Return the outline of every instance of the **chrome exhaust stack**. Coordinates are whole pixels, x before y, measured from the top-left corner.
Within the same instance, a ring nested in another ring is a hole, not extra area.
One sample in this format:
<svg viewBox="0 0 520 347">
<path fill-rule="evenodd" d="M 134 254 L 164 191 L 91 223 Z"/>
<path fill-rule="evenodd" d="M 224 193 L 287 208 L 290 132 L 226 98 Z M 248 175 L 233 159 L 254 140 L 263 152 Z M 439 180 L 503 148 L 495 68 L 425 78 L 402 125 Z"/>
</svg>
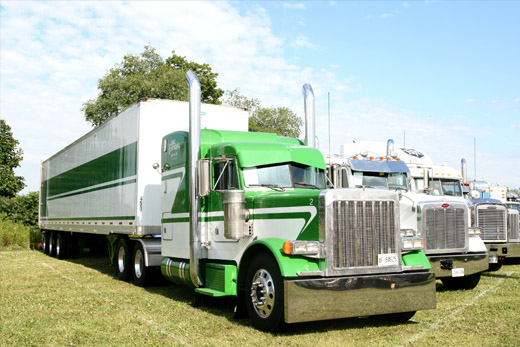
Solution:
<svg viewBox="0 0 520 347">
<path fill-rule="evenodd" d="M 390 158 L 394 157 L 395 153 L 394 147 L 394 143 L 393 139 L 388 139 L 387 142 L 386 158 Z"/>
<path fill-rule="evenodd" d="M 315 102 L 313 90 L 310 84 L 305 83 L 302 90 L 304 98 L 305 125 L 305 145 L 311 147 L 316 148 L 315 118 Z"/>
<path fill-rule="evenodd" d="M 463 158 L 461 160 L 461 170 L 463 183 L 466 183 L 467 181 L 467 167 L 466 160 L 467 159 Z"/>
<path fill-rule="evenodd" d="M 201 109 L 201 88 L 199 80 L 194 72 L 190 70 L 185 74 L 189 85 L 189 161 L 188 165 L 189 193 L 189 204 L 190 208 L 189 215 L 189 224 L 190 232 L 189 236 L 190 242 L 190 274 L 191 280 L 195 287 L 200 287 L 202 283 L 199 276 L 199 260 L 201 256 L 200 227 L 200 223 L 198 219 L 198 215 L 200 208 L 200 202 L 198 196 L 197 163 L 200 157 Z"/>
</svg>

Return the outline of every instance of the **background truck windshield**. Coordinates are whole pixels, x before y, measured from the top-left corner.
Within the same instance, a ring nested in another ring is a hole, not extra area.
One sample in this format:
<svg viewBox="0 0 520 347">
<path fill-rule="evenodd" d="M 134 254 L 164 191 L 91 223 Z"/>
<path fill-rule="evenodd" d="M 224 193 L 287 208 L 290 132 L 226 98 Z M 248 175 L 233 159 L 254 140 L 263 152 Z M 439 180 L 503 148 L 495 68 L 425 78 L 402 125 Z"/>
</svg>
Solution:
<svg viewBox="0 0 520 347">
<path fill-rule="evenodd" d="M 365 186 L 383 189 L 399 189 L 408 190 L 408 183 L 406 175 L 403 173 L 395 173 L 373 172 L 353 172 L 355 186 Z"/>
<path fill-rule="evenodd" d="M 462 196 L 462 192 L 461 185 L 459 180 L 435 179 L 430 180 L 430 188 L 427 194 L 438 196 L 444 195 L 455 196 Z M 416 184 L 418 192 L 419 191 L 424 189 L 424 179 L 420 178 L 416 180 Z"/>
<path fill-rule="evenodd" d="M 317 168 L 301 165 L 294 163 L 282 164 L 244 168 L 243 171 L 244 183 L 246 187 L 255 186 L 275 186 L 284 188 L 295 187 L 316 188 L 325 189 L 325 180 L 324 171 Z"/>
</svg>

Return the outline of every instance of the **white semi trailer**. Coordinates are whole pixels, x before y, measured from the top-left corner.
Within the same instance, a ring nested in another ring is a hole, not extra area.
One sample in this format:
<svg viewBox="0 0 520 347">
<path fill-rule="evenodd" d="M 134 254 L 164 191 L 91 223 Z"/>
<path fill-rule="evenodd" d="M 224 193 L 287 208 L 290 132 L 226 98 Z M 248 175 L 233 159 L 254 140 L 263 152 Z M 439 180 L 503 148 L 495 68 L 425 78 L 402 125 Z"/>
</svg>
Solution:
<svg viewBox="0 0 520 347">
<path fill-rule="evenodd" d="M 488 269 L 488 258 L 485 245 L 478 235 L 478 231 L 470 227 L 469 212 L 462 194 L 459 174 L 443 166 L 439 167 L 433 166 L 428 156 L 414 149 L 396 150 L 392 140 L 388 140 L 387 145 L 381 142 L 361 142 L 341 145 L 341 155 L 329 156 L 332 183 L 337 187 L 349 187 L 364 186 L 396 190 L 400 192 L 400 213 L 402 235 L 416 236 L 418 245 L 423 248 L 438 278 L 450 289 L 472 289 L 479 283 L 482 272 Z M 432 173 L 424 179 L 425 173 Z M 441 176 L 447 180 L 439 180 Z M 408 163 L 402 160 L 407 159 Z"/>
<path fill-rule="evenodd" d="M 200 85 L 195 75 L 189 71 L 187 78 L 190 84 L 190 104 L 157 100 L 142 101 L 89 133 L 43 163 L 40 215 L 40 225 L 47 253 L 61 258 L 76 247 L 78 236 L 104 235 L 116 243 L 116 274 L 121 279 L 132 279 L 143 286 L 152 269 L 159 269 L 167 280 L 192 288 L 198 298 L 229 296 L 236 298 L 236 317 L 249 316 L 256 328 L 272 331 L 287 323 L 382 314 L 393 321 L 406 321 L 418 310 L 435 308 L 435 278 L 426 257 L 418 251 L 403 252 L 399 235 L 399 206 L 397 193 L 386 190 L 345 189 L 327 190 L 325 186 L 325 163 L 322 153 L 314 147 L 314 96 L 309 85 L 304 86 L 306 118 L 306 141 L 263 133 L 247 133 L 247 117 L 244 111 L 200 104 Z"/>
</svg>

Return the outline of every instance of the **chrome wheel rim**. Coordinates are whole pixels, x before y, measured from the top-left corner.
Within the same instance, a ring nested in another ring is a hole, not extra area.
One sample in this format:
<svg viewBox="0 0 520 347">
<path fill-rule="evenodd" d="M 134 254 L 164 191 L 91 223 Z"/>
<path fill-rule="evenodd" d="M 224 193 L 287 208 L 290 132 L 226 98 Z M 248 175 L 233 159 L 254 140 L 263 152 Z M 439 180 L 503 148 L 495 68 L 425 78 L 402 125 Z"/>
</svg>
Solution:
<svg viewBox="0 0 520 347">
<path fill-rule="evenodd" d="M 270 274 L 267 270 L 263 269 L 259 269 L 253 277 L 251 287 L 251 298 L 253 306 L 256 312 L 260 317 L 265 318 L 269 317 L 274 309 L 275 299 L 275 291 L 274 282 Z"/>
<path fill-rule="evenodd" d="M 134 260 L 134 268 L 136 277 L 139 278 L 142 276 L 143 258 L 141 250 L 137 249 L 139 250 L 136 250 Z"/>
<path fill-rule="evenodd" d="M 57 237 L 56 242 L 56 255 L 59 256 L 60 254 L 60 239 L 61 238 Z"/>
<path fill-rule="evenodd" d="M 125 269 L 125 252 L 124 247 L 120 247 L 118 253 L 118 269 L 120 273 L 123 273 Z"/>
</svg>

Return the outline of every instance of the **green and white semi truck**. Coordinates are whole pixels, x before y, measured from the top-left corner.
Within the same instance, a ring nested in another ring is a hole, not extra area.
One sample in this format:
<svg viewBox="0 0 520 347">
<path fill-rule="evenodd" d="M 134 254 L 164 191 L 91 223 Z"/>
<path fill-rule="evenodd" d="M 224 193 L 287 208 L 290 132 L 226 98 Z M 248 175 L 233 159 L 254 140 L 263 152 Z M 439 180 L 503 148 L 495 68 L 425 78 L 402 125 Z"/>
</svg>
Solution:
<svg viewBox="0 0 520 347">
<path fill-rule="evenodd" d="M 160 267 L 165 279 L 193 288 L 197 297 L 236 297 L 236 317 L 249 316 L 257 329 L 272 331 L 287 323 L 373 315 L 404 321 L 412 317 L 415 311 L 436 308 L 435 279 L 426 257 L 421 252 L 403 254 L 399 234 L 399 206 L 397 193 L 384 190 L 344 189 L 325 190 L 325 164 L 322 153 L 311 146 L 315 137 L 313 117 L 306 121 L 306 145 L 297 139 L 279 137 L 273 134 L 232 131 L 238 120 L 224 121 L 227 110 L 221 119 L 208 121 L 212 116 L 207 105 L 200 105 L 200 83 L 192 72 L 187 73 L 190 86 L 189 129 L 183 125 L 188 113 L 171 114 L 178 131 L 173 131 L 165 123 L 152 125 L 159 130 L 148 133 L 140 128 L 153 116 L 142 114 L 129 131 L 123 113 L 43 163 L 40 227 L 46 238 L 48 253 L 63 252 L 63 247 L 78 233 L 116 235 L 118 239 L 116 253 L 118 278 L 125 279 L 132 277 L 136 283 L 143 284 L 153 267 Z M 314 114 L 314 99 L 311 86 L 305 85 L 306 114 Z M 115 148 L 102 155 L 94 151 L 97 146 L 88 142 L 97 142 L 102 149 L 112 143 Z M 139 135 L 127 141 L 120 140 L 129 132 Z M 149 161 L 160 155 L 160 164 Z M 154 145 L 142 145 L 153 137 Z M 143 108 L 143 102 L 130 110 Z"/>
</svg>

